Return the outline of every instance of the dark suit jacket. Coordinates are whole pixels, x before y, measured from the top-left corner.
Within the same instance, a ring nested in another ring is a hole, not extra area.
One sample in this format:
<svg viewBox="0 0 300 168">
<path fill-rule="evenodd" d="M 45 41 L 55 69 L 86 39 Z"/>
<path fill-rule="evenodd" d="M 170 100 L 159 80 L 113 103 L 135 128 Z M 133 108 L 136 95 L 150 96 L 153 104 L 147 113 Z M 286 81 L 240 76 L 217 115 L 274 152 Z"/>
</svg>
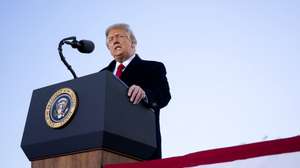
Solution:
<svg viewBox="0 0 300 168">
<path fill-rule="evenodd" d="M 161 138 L 159 122 L 159 113 L 161 108 L 165 107 L 168 103 L 170 101 L 171 97 L 169 89 L 169 85 L 166 76 L 166 71 L 165 67 L 162 62 L 150 61 L 142 60 L 137 54 L 135 57 L 125 69 L 121 76 L 121 80 L 129 86 L 129 87 L 134 84 L 140 86 L 146 93 L 147 98 L 149 103 L 144 103 L 145 105 L 154 109 L 155 114 L 156 118 L 157 142 L 158 148 L 156 152 L 151 159 L 157 159 L 161 158 Z M 112 61 L 107 67 L 102 70 L 107 70 L 113 72 L 117 61 Z"/>
</svg>

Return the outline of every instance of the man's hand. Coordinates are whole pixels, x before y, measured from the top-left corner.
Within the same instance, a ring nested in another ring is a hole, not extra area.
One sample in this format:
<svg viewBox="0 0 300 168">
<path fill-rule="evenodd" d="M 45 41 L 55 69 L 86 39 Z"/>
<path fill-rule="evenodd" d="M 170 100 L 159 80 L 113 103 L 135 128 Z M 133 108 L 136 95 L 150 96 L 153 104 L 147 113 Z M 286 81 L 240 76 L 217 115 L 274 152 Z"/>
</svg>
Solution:
<svg viewBox="0 0 300 168">
<path fill-rule="evenodd" d="M 145 92 L 140 86 L 136 85 L 132 85 L 132 87 L 131 85 L 128 91 L 128 96 L 130 97 L 130 101 L 134 103 L 132 104 L 137 104 L 144 98 L 145 98 L 146 95 Z"/>
</svg>

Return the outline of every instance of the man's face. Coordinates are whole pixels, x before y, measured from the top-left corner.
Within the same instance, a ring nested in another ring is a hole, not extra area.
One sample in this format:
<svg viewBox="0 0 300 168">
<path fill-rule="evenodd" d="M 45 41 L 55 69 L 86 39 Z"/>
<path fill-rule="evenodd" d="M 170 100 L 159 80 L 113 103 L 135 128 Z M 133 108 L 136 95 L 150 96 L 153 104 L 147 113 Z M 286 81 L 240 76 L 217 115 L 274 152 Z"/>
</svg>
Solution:
<svg viewBox="0 0 300 168">
<path fill-rule="evenodd" d="M 124 30 L 116 28 L 117 29 L 111 29 L 109 32 L 106 40 L 108 49 L 110 50 L 112 56 L 113 56 L 116 61 L 121 63 L 125 61 L 131 56 L 135 53 L 134 52 L 135 47 L 130 38 L 129 33 L 128 33 Z"/>
</svg>

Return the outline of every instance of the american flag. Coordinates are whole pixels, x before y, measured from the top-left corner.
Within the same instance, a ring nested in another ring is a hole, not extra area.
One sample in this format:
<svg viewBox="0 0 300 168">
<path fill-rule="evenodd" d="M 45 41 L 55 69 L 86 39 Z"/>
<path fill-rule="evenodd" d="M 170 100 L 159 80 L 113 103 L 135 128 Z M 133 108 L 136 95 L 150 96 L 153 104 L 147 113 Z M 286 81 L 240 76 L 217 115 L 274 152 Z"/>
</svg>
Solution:
<svg viewBox="0 0 300 168">
<path fill-rule="evenodd" d="M 147 161 L 136 163 L 109 165 L 104 166 L 104 168 L 300 168 L 300 136 L 296 136 L 294 137 L 286 138 L 260 142 L 249 144 L 230 147 L 215 149 L 193 153 L 182 156 L 175 157 L 158 160 Z"/>
</svg>

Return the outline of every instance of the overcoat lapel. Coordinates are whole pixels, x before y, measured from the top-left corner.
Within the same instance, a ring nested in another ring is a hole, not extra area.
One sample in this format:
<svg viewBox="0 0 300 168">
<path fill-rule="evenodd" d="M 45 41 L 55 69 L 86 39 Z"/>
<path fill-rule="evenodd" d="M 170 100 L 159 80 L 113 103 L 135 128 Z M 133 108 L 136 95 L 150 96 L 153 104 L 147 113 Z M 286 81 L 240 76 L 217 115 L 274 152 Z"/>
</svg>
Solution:
<svg viewBox="0 0 300 168">
<path fill-rule="evenodd" d="M 133 75 L 131 74 L 138 73 L 135 70 L 135 69 L 140 62 L 142 61 L 140 57 L 137 54 L 134 59 L 130 62 L 123 72 L 121 76 L 121 78 L 123 81 L 130 78 L 128 77 Z"/>
</svg>

